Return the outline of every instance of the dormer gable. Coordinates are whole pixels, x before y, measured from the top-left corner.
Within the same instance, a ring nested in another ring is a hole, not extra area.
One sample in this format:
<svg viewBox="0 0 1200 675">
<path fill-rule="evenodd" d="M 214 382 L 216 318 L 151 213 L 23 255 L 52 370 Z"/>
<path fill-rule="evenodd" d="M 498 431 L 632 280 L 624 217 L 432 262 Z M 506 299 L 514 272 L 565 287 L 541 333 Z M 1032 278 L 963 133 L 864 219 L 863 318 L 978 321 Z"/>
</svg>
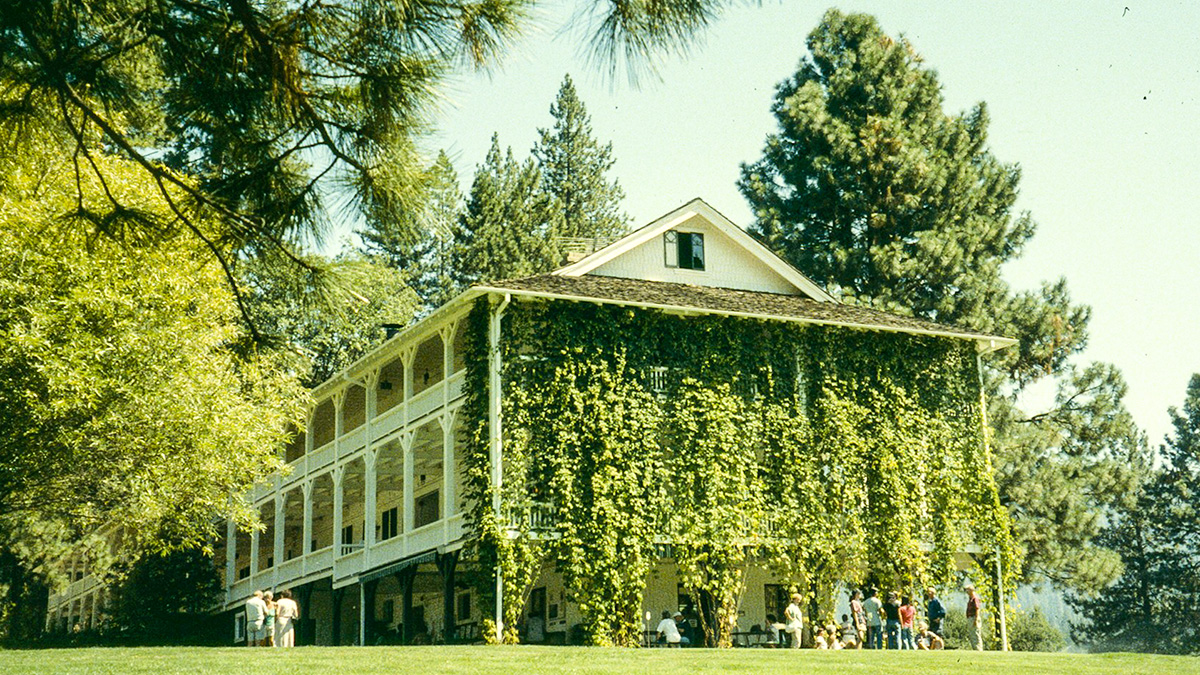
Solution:
<svg viewBox="0 0 1200 675">
<path fill-rule="evenodd" d="M 831 296 L 789 264 L 702 200 L 697 198 L 581 260 L 554 271 L 555 275 L 573 277 L 588 275 L 626 278 L 802 296 L 822 302 L 835 302 Z"/>
</svg>

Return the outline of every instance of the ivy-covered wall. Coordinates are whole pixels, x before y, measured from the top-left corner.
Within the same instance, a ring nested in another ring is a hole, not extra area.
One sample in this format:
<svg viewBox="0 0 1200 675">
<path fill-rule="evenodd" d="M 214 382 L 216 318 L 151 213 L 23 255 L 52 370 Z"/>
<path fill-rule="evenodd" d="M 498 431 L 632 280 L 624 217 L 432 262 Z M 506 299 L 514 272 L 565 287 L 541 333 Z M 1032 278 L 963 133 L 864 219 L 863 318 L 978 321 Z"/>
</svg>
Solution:
<svg viewBox="0 0 1200 675">
<path fill-rule="evenodd" d="M 503 367 L 503 514 L 493 514 L 488 456 L 487 367 L 489 303 L 482 298 L 470 315 L 473 357 L 468 360 L 466 418 L 472 431 L 467 486 L 479 569 L 500 568 L 505 579 L 505 624 L 516 626 L 532 584 L 545 563 L 554 564 L 579 607 L 586 637 L 595 644 L 636 644 L 643 587 L 660 545 L 669 545 L 683 584 L 694 592 L 711 641 L 727 645 L 748 565 L 769 567 L 825 608 L 837 583 L 870 583 L 908 589 L 952 579 L 955 553 L 968 543 L 1004 556 L 1007 570 L 1013 554 L 1005 512 L 999 505 L 983 432 L 982 401 L 973 344 L 968 341 L 726 317 L 673 315 L 651 310 L 568 302 L 513 302 L 506 310 L 500 344 Z M 552 532 L 535 516 L 553 510 Z"/>
</svg>

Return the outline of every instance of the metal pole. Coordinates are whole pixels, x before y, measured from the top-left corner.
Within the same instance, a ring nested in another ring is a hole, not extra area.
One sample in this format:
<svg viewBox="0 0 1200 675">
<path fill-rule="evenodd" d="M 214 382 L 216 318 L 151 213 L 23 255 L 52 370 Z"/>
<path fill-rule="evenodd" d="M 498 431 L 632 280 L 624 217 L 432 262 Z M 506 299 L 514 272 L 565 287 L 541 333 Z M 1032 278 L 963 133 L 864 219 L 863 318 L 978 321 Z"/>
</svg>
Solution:
<svg viewBox="0 0 1200 675">
<path fill-rule="evenodd" d="M 504 629 L 503 622 L 503 578 L 500 566 L 496 566 L 496 592 L 495 615 L 495 637 L 497 644 L 503 644 L 503 633 Z"/>
<path fill-rule="evenodd" d="M 1000 647 L 1001 651 L 1009 651 L 1009 645 L 1006 624 L 1005 596 L 1001 564 L 1001 551 L 998 545 L 995 552 L 996 558 L 996 580 L 999 603 L 998 611 L 999 615 L 1000 641 Z"/>
</svg>

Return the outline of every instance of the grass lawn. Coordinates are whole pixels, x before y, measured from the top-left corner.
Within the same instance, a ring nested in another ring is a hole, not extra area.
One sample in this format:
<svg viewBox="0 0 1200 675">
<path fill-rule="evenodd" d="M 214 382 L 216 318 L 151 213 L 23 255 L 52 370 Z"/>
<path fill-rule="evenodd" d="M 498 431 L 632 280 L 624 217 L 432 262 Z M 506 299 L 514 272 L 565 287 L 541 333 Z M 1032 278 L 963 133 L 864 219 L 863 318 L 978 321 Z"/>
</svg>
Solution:
<svg viewBox="0 0 1200 675">
<path fill-rule="evenodd" d="M 1111 655 L 943 652 L 833 652 L 769 650 L 668 650 L 543 647 L 475 647 L 443 647 L 299 648 L 289 651 L 236 648 L 88 648 L 53 650 L 0 651 L 0 673 L 7 675 L 109 675 L 240 674 L 353 675 L 370 673 L 476 675 L 529 675 L 540 673 L 668 675 L 718 673 L 760 673 L 772 675 L 845 675 L 859 673 L 877 675 L 929 675 L 937 673 L 984 675 L 1139 673 L 1150 675 L 1200 674 L 1200 658 L 1115 654 Z"/>
</svg>

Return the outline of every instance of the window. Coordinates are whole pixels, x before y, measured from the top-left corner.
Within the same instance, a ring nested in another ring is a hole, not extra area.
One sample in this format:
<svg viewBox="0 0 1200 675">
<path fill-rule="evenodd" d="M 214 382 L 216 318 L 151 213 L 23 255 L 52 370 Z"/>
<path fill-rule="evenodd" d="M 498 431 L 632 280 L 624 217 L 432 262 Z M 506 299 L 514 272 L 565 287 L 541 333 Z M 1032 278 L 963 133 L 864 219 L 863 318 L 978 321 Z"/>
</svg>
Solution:
<svg viewBox="0 0 1200 675">
<path fill-rule="evenodd" d="M 673 230 L 664 233 L 664 261 L 666 266 L 684 269 L 699 270 L 705 270 L 704 237 L 702 233 L 694 233 L 678 232 Z"/>
<path fill-rule="evenodd" d="M 764 606 L 767 614 L 775 616 L 777 620 L 782 621 L 787 607 L 789 603 L 789 598 L 787 589 L 784 585 L 770 584 L 764 584 Z"/>
<path fill-rule="evenodd" d="M 354 544 L 353 525 L 348 525 L 343 528 L 342 533 L 342 545 L 349 545 Z"/>
<path fill-rule="evenodd" d="M 469 593 L 463 593 L 458 596 L 457 601 L 457 620 L 460 622 L 469 621 L 471 617 L 471 597 Z"/>
<path fill-rule="evenodd" d="M 415 518 L 414 527 L 418 528 L 436 521 L 439 519 L 439 491 L 435 490 L 416 499 L 414 514 Z"/>
<path fill-rule="evenodd" d="M 394 507 L 383 512 L 381 517 L 381 521 L 380 541 L 387 540 L 398 535 L 398 508 Z"/>
</svg>

